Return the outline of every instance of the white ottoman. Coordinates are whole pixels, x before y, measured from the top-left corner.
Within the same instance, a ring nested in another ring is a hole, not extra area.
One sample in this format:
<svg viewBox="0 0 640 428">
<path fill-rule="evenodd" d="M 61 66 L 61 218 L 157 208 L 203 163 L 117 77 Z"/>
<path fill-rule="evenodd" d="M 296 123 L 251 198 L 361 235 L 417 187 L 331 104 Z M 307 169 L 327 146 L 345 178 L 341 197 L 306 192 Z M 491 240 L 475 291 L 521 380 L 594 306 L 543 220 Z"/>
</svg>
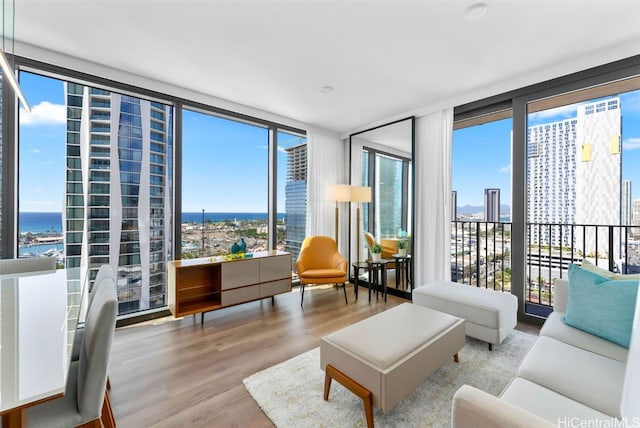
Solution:
<svg viewBox="0 0 640 428">
<path fill-rule="evenodd" d="M 405 303 L 375 315 L 322 338 L 320 345 L 321 368 L 326 371 L 325 390 L 325 401 L 328 397 L 331 378 L 335 379 L 363 399 L 369 426 L 373 423 L 372 405 L 386 412 L 391 409 L 412 390 L 453 356 L 457 363 L 457 353 L 465 344 L 464 320 L 460 318 L 409 303 Z"/>
<path fill-rule="evenodd" d="M 413 303 L 463 318 L 467 321 L 465 325 L 466 335 L 488 342 L 490 351 L 493 344 L 499 345 L 517 324 L 517 311 L 518 305 L 517 298 L 509 293 L 505 293 L 447 281 L 437 281 L 414 289 L 412 297 Z"/>
</svg>

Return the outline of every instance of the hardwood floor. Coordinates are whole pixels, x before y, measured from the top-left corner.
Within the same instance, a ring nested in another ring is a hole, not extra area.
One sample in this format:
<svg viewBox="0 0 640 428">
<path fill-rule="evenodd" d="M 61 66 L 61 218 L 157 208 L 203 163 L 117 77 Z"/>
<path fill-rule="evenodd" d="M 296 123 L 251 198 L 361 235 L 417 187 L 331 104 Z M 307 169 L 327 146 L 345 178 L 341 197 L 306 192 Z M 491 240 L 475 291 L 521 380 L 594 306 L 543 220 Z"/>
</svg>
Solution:
<svg viewBox="0 0 640 428">
<path fill-rule="evenodd" d="M 359 300 L 355 301 L 352 285 L 347 286 L 349 304 L 345 304 L 342 290 L 331 287 L 310 287 L 305 292 L 304 306 L 300 307 L 300 295 L 296 288 L 292 293 L 276 296 L 274 305 L 267 299 L 207 313 L 202 327 L 199 315 L 176 320 L 166 319 L 150 324 L 120 328 L 115 333 L 109 372 L 111 383 L 111 400 L 118 427 L 273 427 L 271 423 L 253 400 L 242 384 L 242 380 L 252 374 L 318 346 L 320 338 L 343 327 L 407 301 L 390 295 L 386 303 L 382 300 L 368 302 L 366 289 L 360 288 Z"/>
<path fill-rule="evenodd" d="M 310 287 L 305 290 L 304 306 L 300 307 L 300 295 L 296 288 L 292 293 L 276 296 L 274 305 L 267 299 L 207 313 L 202 327 L 199 316 L 163 322 L 156 325 L 132 326 L 116 330 L 112 351 L 109 373 L 111 381 L 111 399 L 118 427 L 269 427 L 273 426 L 245 389 L 241 381 L 252 374 L 318 346 L 321 337 L 348 325 L 406 301 L 389 295 L 386 304 L 383 300 L 368 302 L 366 288 L 360 288 L 358 302 L 354 300 L 353 286 L 347 285 L 349 304 L 345 304 L 342 290 L 331 287 Z"/>
</svg>

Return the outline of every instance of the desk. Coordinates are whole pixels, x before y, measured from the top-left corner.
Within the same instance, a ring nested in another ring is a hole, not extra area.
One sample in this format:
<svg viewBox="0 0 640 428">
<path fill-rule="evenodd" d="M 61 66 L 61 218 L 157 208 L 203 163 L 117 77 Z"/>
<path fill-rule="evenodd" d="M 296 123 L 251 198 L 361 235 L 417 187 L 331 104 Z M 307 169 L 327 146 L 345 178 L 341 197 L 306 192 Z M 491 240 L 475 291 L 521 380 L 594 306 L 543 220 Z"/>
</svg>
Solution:
<svg viewBox="0 0 640 428">
<path fill-rule="evenodd" d="M 0 415 L 2 415 L 4 427 L 26 426 L 26 409 L 31 406 L 64 395 L 67 373 L 69 367 L 74 334 L 80 311 L 80 303 L 86 277 L 81 280 L 80 269 L 61 270 L 0 275 Z"/>
</svg>

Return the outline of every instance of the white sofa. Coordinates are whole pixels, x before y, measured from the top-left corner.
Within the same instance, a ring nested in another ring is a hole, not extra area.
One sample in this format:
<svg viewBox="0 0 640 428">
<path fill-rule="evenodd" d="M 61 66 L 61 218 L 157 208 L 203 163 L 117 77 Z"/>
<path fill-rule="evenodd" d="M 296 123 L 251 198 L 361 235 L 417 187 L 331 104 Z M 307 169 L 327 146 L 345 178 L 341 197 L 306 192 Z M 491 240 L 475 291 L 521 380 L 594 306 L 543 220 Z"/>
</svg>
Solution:
<svg viewBox="0 0 640 428">
<path fill-rule="evenodd" d="M 636 305 L 630 348 L 628 349 L 593 335 L 566 325 L 562 320 L 567 305 L 568 283 L 559 279 L 556 283 L 554 310 L 540 331 L 540 335 L 521 364 L 514 378 L 498 398 L 468 385 L 462 386 L 454 396 L 452 406 L 452 427 L 516 427 L 553 426 L 570 427 L 593 426 L 640 427 L 640 331 L 640 303 Z"/>
</svg>

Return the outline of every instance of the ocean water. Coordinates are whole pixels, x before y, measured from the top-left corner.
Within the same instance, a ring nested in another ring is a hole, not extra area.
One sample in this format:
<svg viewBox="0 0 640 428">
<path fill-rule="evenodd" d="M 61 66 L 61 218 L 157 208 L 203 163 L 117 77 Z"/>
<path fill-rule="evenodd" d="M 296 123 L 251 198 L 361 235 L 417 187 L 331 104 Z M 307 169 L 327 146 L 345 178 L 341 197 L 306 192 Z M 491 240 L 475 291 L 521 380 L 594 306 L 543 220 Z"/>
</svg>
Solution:
<svg viewBox="0 0 640 428">
<path fill-rule="evenodd" d="M 251 213 L 243 212 L 230 212 L 226 213 L 216 212 L 205 212 L 204 217 L 205 221 L 218 222 L 229 220 L 247 221 L 260 220 L 267 221 L 267 213 L 263 212 L 255 212 Z M 182 212 L 182 223 L 202 223 L 203 212 Z M 285 213 L 277 213 L 277 220 L 285 219 Z"/>
<path fill-rule="evenodd" d="M 62 214 L 59 212 L 20 212 L 18 225 L 19 233 L 24 233 L 28 232 L 37 233 L 53 232 L 58 234 L 62 233 Z M 214 212 L 205 212 L 205 221 L 220 222 L 218 221 L 233 220 L 245 221 L 258 220 L 267 220 L 267 213 L 261 212 L 250 213 L 242 212 L 218 213 Z M 182 222 L 202 223 L 202 212 L 186 212 L 182 214 Z M 285 213 L 278 213 L 276 217 L 280 220 L 285 219 Z"/>
<path fill-rule="evenodd" d="M 37 233 L 52 232 L 60 234 L 62 233 L 62 214 L 59 212 L 20 212 L 18 220 L 18 227 L 19 233 L 24 233 L 28 232 Z"/>
</svg>

